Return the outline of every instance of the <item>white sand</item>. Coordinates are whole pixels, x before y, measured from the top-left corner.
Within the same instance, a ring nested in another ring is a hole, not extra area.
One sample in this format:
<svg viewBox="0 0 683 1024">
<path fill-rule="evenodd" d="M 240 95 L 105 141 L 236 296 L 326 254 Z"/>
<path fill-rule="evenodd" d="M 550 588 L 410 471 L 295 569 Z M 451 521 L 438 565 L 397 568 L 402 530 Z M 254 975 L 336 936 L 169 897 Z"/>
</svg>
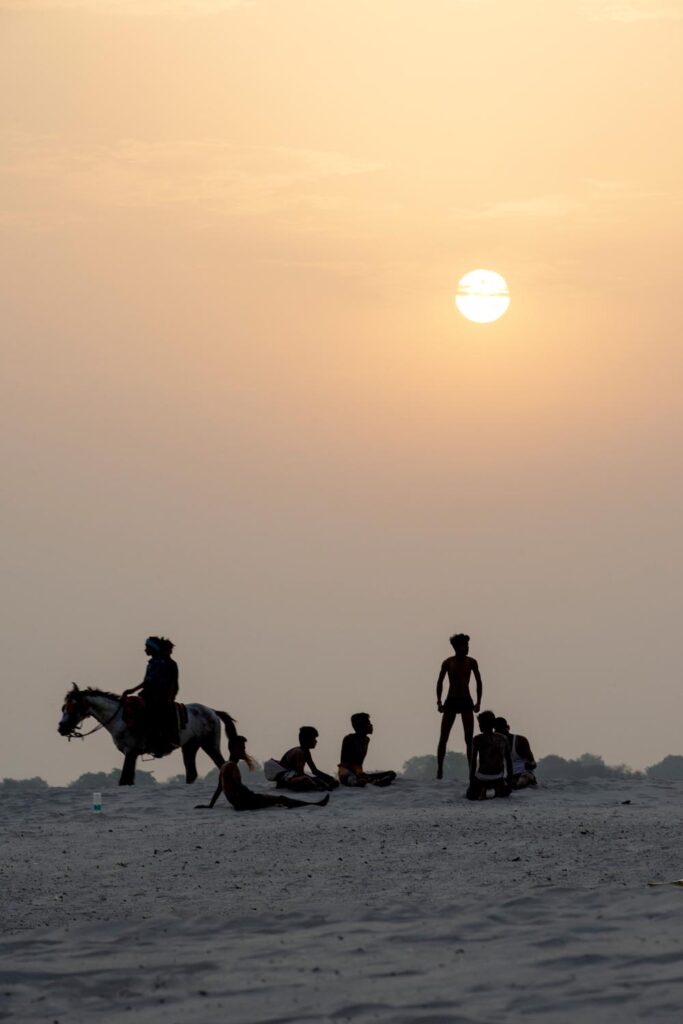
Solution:
<svg viewBox="0 0 683 1024">
<path fill-rule="evenodd" d="M 683 877 L 682 786 L 640 782 L 558 783 L 504 800 L 470 805 L 452 783 L 399 782 L 393 789 L 337 792 L 326 809 L 235 814 L 223 801 L 212 811 L 194 811 L 192 805 L 210 794 L 209 784 L 105 791 L 101 816 L 90 811 L 90 794 L 56 789 L 33 800 L 13 796 L 2 800 L 2 952 L 0 1016 L 12 1021 L 217 1022 L 228 1024 L 301 1021 L 482 1022 L 678 1021 L 683 1000 L 683 888 L 647 888 L 647 880 Z"/>
</svg>

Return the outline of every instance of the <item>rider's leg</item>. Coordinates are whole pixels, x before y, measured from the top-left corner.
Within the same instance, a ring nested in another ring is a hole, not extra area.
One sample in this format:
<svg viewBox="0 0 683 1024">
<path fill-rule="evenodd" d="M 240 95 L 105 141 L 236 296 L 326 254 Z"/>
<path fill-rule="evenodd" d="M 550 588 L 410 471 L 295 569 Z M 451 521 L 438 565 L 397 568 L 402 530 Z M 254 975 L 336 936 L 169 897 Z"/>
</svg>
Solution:
<svg viewBox="0 0 683 1024">
<path fill-rule="evenodd" d="M 443 779 L 443 764 L 445 756 L 448 739 L 457 713 L 446 707 L 442 714 L 440 736 L 437 751 L 437 779 Z"/>
</svg>

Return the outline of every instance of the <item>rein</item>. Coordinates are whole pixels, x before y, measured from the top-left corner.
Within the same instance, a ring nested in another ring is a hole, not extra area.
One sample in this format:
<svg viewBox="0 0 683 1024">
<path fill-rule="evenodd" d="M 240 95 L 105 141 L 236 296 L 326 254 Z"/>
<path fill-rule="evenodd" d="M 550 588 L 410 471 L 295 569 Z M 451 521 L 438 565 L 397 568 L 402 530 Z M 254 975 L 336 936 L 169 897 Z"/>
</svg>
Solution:
<svg viewBox="0 0 683 1024">
<path fill-rule="evenodd" d="M 92 729 L 85 733 L 81 733 L 78 726 L 69 734 L 67 738 L 69 742 L 73 739 L 84 739 L 108 725 L 114 719 L 121 707 L 123 702 L 123 698 L 120 698 L 118 703 L 112 715 L 105 722 L 100 722 Z M 92 717 L 96 717 L 92 712 L 91 711 Z"/>
</svg>

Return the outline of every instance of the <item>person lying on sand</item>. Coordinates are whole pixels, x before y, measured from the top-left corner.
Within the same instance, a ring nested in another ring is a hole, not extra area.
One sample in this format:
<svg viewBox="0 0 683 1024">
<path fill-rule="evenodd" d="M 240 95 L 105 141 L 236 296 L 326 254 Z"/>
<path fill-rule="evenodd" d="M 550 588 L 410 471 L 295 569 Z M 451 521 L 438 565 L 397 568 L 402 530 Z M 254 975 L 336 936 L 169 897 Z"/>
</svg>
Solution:
<svg viewBox="0 0 683 1024">
<path fill-rule="evenodd" d="M 469 800 L 481 800 L 486 799 L 487 790 L 493 789 L 496 797 L 508 797 L 511 791 L 512 769 L 509 747 L 505 737 L 494 731 L 496 718 L 493 712 L 485 711 L 478 715 L 478 722 L 481 733 L 474 738 L 472 758 L 470 762 L 470 783 L 466 795 Z"/>
<path fill-rule="evenodd" d="M 311 726 L 302 726 L 299 731 L 299 745 L 290 749 L 276 762 L 273 758 L 264 765 L 264 770 L 268 779 L 277 783 L 278 788 L 285 788 L 297 791 L 323 790 L 328 791 L 338 786 L 339 782 L 331 776 L 319 770 L 313 761 L 311 752 L 317 744 L 318 730 Z M 310 774 L 306 773 L 306 768 L 310 769 Z"/>
<path fill-rule="evenodd" d="M 197 809 L 212 809 L 222 791 L 228 801 L 236 811 L 255 810 L 278 806 L 289 808 L 317 806 L 325 806 L 329 800 L 329 793 L 321 801 L 304 801 L 281 796 L 255 793 L 242 783 L 238 761 L 243 760 L 252 768 L 253 762 L 246 751 L 246 737 L 238 736 L 230 742 L 229 759 L 220 769 L 218 785 L 209 805 L 195 805 Z"/>
<path fill-rule="evenodd" d="M 537 766 L 527 738 L 519 734 L 511 734 L 509 725 L 506 719 L 498 716 L 495 721 L 495 731 L 507 739 L 509 747 L 512 766 L 512 785 L 515 790 L 538 785 L 534 772 Z"/>
<path fill-rule="evenodd" d="M 472 759 L 472 740 L 474 725 L 474 713 L 479 711 L 481 705 L 483 686 L 478 664 L 475 659 L 469 657 L 469 636 L 462 634 L 455 634 L 449 639 L 455 653 L 443 662 L 438 676 L 436 689 L 437 707 L 442 716 L 440 735 L 437 751 L 437 779 L 443 779 L 443 765 L 449 736 L 457 714 L 461 715 L 468 760 Z M 472 699 L 469 687 L 472 672 L 476 680 L 477 694 L 476 705 Z M 441 700 L 444 680 L 448 675 L 449 687 L 445 703 Z"/>
<path fill-rule="evenodd" d="M 382 787 L 390 785 L 396 778 L 396 772 L 392 771 L 376 772 L 364 772 L 363 765 L 368 749 L 370 736 L 374 730 L 368 713 L 358 713 L 351 716 L 351 722 L 354 732 L 345 736 L 343 740 L 338 770 L 340 783 L 346 786 L 363 786 L 370 784 Z"/>
</svg>

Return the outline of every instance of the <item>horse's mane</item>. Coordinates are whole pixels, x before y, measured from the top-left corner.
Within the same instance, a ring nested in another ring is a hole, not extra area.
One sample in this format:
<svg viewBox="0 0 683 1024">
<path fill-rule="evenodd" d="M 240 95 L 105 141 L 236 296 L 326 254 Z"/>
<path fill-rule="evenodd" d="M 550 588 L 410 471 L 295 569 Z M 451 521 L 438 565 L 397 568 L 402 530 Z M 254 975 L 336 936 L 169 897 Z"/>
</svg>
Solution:
<svg viewBox="0 0 683 1024">
<path fill-rule="evenodd" d="M 117 701 L 121 700 L 121 695 L 113 692 L 94 687 L 87 687 L 83 692 L 93 695 L 110 698 Z"/>
<path fill-rule="evenodd" d="M 97 696 L 108 698 L 117 701 L 121 701 L 121 695 L 95 687 L 78 687 L 79 694 Z"/>
</svg>

